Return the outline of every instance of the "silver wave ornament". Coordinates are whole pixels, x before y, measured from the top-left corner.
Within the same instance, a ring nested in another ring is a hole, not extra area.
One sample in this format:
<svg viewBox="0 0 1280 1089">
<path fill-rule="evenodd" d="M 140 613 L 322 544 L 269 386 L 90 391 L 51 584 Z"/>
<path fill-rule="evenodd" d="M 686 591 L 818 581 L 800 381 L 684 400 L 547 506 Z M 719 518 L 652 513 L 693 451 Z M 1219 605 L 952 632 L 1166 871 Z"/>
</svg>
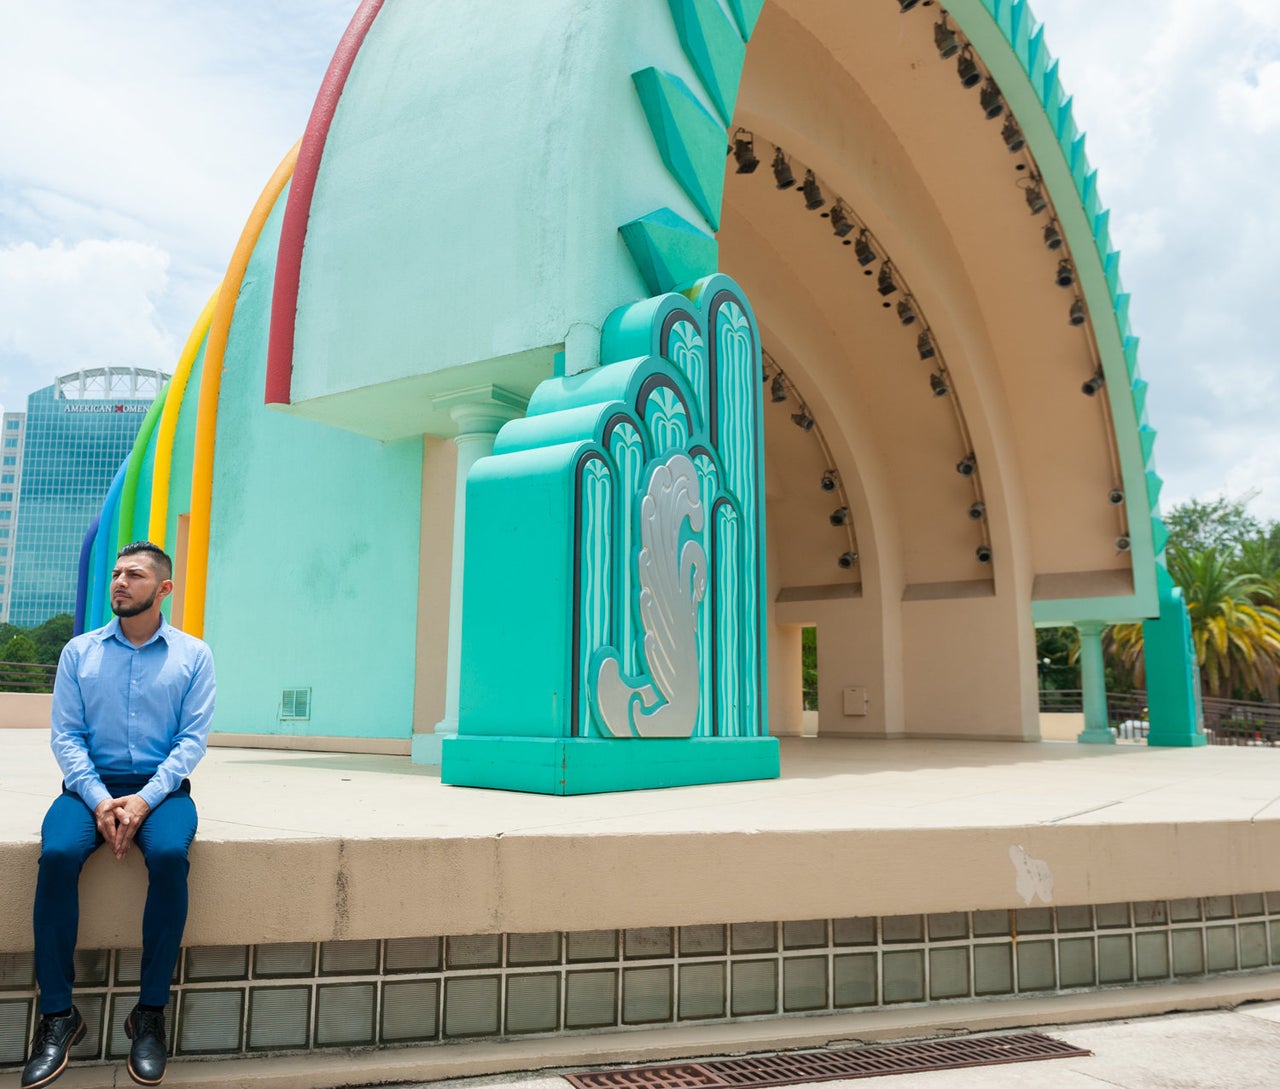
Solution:
<svg viewBox="0 0 1280 1089">
<path fill-rule="evenodd" d="M 688 457 L 677 452 L 655 468 L 640 508 L 641 547 L 637 561 L 640 618 L 644 629 L 643 658 L 651 684 L 640 678 L 623 678 L 618 653 L 612 648 L 605 648 L 595 675 L 594 700 L 599 719 L 613 737 L 678 738 L 691 736 L 697 723 L 699 700 L 698 620 L 700 603 L 706 590 L 706 554 L 697 539 L 680 542 L 685 519 L 695 534 L 703 532 L 704 512 L 696 469 Z"/>
</svg>

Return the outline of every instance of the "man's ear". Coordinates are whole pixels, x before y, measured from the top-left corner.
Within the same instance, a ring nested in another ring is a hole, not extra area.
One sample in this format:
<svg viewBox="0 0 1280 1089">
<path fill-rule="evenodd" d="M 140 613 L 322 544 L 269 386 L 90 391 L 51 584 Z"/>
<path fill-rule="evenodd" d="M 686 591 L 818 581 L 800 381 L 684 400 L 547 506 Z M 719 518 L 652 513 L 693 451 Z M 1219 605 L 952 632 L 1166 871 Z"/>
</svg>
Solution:
<svg viewBox="0 0 1280 1089">
<path fill-rule="evenodd" d="M 165 579 L 160 584 L 157 590 L 157 601 L 162 601 L 172 593 L 174 589 L 174 582 L 170 579 Z"/>
</svg>

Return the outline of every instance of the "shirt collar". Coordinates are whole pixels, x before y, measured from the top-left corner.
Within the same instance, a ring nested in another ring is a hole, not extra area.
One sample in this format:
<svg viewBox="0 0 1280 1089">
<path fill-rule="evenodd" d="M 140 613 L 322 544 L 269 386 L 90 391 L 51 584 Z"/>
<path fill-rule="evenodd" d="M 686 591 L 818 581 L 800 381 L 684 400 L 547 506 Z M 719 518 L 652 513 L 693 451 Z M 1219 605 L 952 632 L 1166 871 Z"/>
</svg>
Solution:
<svg viewBox="0 0 1280 1089">
<path fill-rule="evenodd" d="M 135 648 L 133 644 L 121 633 L 119 617 L 113 616 L 112 620 L 102 628 L 91 634 L 100 643 L 112 638 L 124 645 L 133 649 L 140 649 L 162 638 L 167 644 L 174 629 L 162 615 L 160 625 L 156 632 L 140 647 Z"/>
</svg>

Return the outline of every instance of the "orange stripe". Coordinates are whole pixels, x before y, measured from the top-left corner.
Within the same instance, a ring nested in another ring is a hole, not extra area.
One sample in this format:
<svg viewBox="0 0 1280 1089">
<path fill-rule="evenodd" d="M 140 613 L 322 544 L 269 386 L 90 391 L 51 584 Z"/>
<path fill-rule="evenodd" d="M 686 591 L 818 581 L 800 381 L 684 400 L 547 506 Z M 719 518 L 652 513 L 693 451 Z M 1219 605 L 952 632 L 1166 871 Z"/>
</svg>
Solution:
<svg viewBox="0 0 1280 1089">
<path fill-rule="evenodd" d="M 191 330 L 173 375 L 159 424 L 154 463 L 148 532 L 148 539 L 163 549 L 165 545 L 173 450 L 179 414 L 192 368 L 200 346 L 208 332 L 219 291 L 216 287 Z"/>
<path fill-rule="evenodd" d="M 299 151 L 300 140 L 284 158 L 262 192 L 242 232 L 224 278 L 210 328 L 201 378 L 196 430 L 191 499 L 191 515 L 186 568 L 183 625 L 187 632 L 198 637 L 203 635 L 205 612 L 216 429 L 221 378 L 231 323 L 247 266 L 266 222 L 276 202 L 292 175 Z"/>
</svg>

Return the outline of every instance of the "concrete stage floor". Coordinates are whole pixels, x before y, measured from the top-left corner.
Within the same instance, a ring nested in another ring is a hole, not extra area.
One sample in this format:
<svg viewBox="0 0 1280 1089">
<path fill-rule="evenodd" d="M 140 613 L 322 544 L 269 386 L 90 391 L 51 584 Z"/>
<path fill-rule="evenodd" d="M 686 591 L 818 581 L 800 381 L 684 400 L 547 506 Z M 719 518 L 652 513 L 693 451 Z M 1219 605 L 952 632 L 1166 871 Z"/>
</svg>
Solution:
<svg viewBox="0 0 1280 1089">
<path fill-rule="evenodd" d="M 1280 890 L 1280 749 L 1220 747 L 1181 749 L 1041 743 L 783 739 L 780 780 L 565 798 L 442 786 L 437 770 L 413 765 L 403 757 L 213 747 L 192 780 L 202 822 L 193 855 L 190 945 L 580 929 L 954 911 L 1053 904 L 1089 904 Z M 29 915 L 42 816 L 60 781 L 43 730 L 0 730 L 0 952 L 30 949 Z M 144 879 L 136 852 L 119 865 L 101 850 L 86 867 L 81 947 L 135 948 Z M 94 911 L 97 897 L 121 909 Z"/>
</svg>

